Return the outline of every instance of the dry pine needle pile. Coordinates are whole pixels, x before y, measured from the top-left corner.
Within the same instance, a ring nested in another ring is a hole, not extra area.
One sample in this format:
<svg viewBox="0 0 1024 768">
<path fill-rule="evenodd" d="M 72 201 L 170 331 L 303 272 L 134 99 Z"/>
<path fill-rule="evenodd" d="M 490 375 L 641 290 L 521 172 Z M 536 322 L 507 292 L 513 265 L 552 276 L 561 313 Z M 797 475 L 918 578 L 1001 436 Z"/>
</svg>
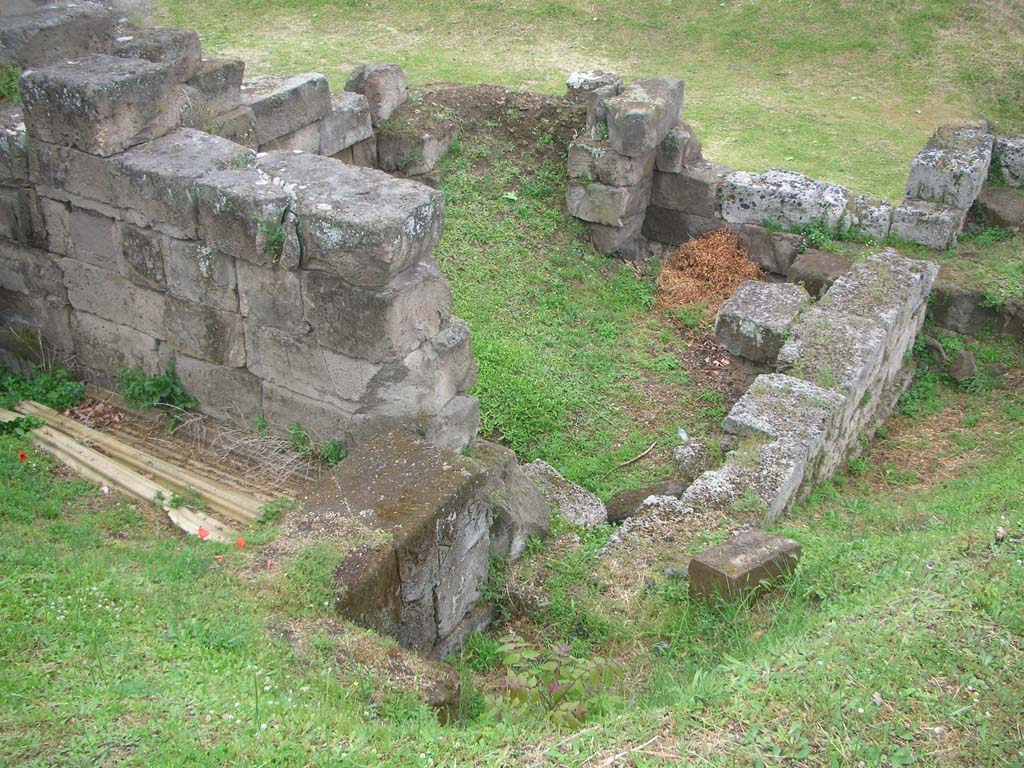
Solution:
<svg viewBox="0 0 1024 768">
<path fill-rule="evenodd" d="M 759 267 L 748 259 L 746 250 L 741 247 L 735 234 L 724 228 L 685 243 L 667 255 L 657 282 L 657 299 L 661 308 L 675 308 L 700 303 L 708 304 L 708 312 L 714 312 L 735 290 L 744 281 L 762 279 L 763 274 Z"/>
</svg>

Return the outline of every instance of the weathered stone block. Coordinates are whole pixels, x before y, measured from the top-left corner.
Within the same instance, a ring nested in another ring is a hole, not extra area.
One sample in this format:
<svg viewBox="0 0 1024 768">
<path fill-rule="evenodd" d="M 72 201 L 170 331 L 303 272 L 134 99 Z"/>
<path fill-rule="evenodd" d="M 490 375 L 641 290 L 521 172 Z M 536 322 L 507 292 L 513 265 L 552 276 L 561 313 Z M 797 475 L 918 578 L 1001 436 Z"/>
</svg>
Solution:
<svg viewBox="0 0 1024 768">
<path fill-rule="evenodd" d="M 241 315 L 231 312 L 223 312 L 168 295 L 164 315 L 165 332 L 169 348 L 212 363 L 238 368 L 244 366 L 246 361 L 244 332 Z"/>
<path fill-rule="evenodd" d="M 607 510 L 598 497 L 566 479 L 553 467 L 539 458 L 521 468 L 536 486 L 553 511 L 557 511 L 570 523 L 584 527 L 592 527 L 607 522 Z"/>
<path fill-rule="evenodd" d="M 308 397 L 281 386 L 263 380 L 262 385 L 262 402 L 264 416 L 268 423 L 276 428 L 279 433 L 286 433 L 285 425 L 296 424 L 308 431 L 316 444 L 332 440 L 346 441 L 350 424 L 356 405 L 345 408 L 326 402 L 321 398 Z"/>
<path fill-rule="evenodd" d="M 772 582 L 795 571 L 801 555 L 801 545 L 792 540 L 755 530 L 744 533 L 723 544 L 706 551 L 691 559 L 688 568 L 690 595 L 705 600 L 732 602 L 742 601 L 747 595 L 770 587 Z"/>
<path fill-rule="evenodd" d="M 774 284 L 755 281 L 744 281 L 729 299 L 721 305 L 716 320 L 716 337 L 729 352 L 757 362 L 773 363 L 782 347 L 787 332 L 800 310 L 809 304 L 808 294 L 799 286 L 791 284 Z"/>
<path fill-rule="evenodd" d="M 217 116 L 210 127 L 213 134 L 229 140 L 246 147 L 253 149 L 258 148 L 255 117 L 252 108 L 247 106 L 241 106 L 235 109 Z"/>
<path fill-rule="evenodd" d="M 861 234 L 869 237 L 878 242 L 883 241 L 889 234 L 892 222 L 893 210 L 891 204 L 883 200 L 877 200 L 864 195 L 857 195 L 854 201 L 854 210 L 857 226 Z"/>
<path fill-rule="evenodd" d="M 387 63 L 374 63 L 357 67 L 346 80 L 345 90 L 351 92 L 365 95 L 369 103 L 372 124 L 375 128 L 390 117 L 393 112 L 407 100 L 404 73 L 399 65 Z"/>
<path fill-rule="evenodd" d="M 152 337 L 163 338 L 164 295 L 139 287 L 117 274 L 76 259 L 65 258 L 60 260 L 70 303 L 75 309 L 84 311 L 114 323 L 131 322 L 132 327 Z"/>
<path fill-rule="evenodd" d="M 330 113 L 324 117 L 320 124 L 320 154 L 331 156 L 373 136 L 369 101 L 364 95 L 347 91 L 331 94 L 332 109 Z"/>
<path fill-rule="evenodd" d="M 854 256 L 822 251 L 814 249 L 808 249 L 796 258 L 787 272 L 787 278 L 789 282 L 802 285 L 810 295 L 816 298 L 824 294 L 840 276 L 848 272 L 854 261 Z"/>
<path fill-rule="evenodd" d="M 162 291 L 166 290 L 167 284 L 164 268 L 164 253 L 163 236 L 153 230 L 140 228 L 126 223 L 122 225 L 121 238 L 122 252 L 121 261 L 123 276 L 137 285 L 154 290 Z"/>
<path fill-rule="evenodd" d="M 566 98 L 573 100 L 589 99 L 591 93 L 600 88 L 611 88 L 617 93 L 621 90 L 622 80 L 620 76 L 613 72 L 596 71 L 574 72 L 569 75 L 566 81 Z"/>
<path fill-rule="evenodd" d="M 29 179 L 29 167 L 27 145 L 27 132 L 21 108 L 16 106 L 0 107 L 0 183 L 17 184 L 26 184 Z"/>
<path fill-rule="evenodd" d="M 157 233 L 152 233 L 155 238 L 155 243 L 162 255 L 168 293 L 175 297 L 225 312 L 238 312 L 236 265 L 231 256 L 195 240 L 180 240 Z"/>
<path fill-rule="evenodd" d="M 701 142 L 689 124 L 681 120 L 674 128 L 670 130 L 658 146 L 656 154 L 656 165 L 658 170 L 664 173 L 679 173 L 685 168 L 696 163 L 701 160 Z"/>
<path fill-rule="evenodd" d="M 276 328 L 299 334 L 307 334 L 313 329 L 303 321 L 303 309 L 300 277 L 296 271 L 269 266 L 265 267 L 253 265 L 244 261 L 238 261 L 236 265 L 240 313 L 258 325 Z"/>
<path fill-rule="evenodd" d="M 194 237 L 199 226 L 195 184 L 204 174 L 220 170 L 245 168 L 252 164 L 255 156 L 252 151 L 221 138 L 190 129 L 182 129 L 170 135 L 125 153 L 111 161 L 115 200 L 118 206 L 135 211 L 155 227 L 175 237 Z"/>
<path fill-rule="evenodd" d="M 42 215 L 39 209 L 39 199 L 34 190 L 26 187 L 0 187 L 0 237 L 26 244 L 44 246 L 45 242 L 45 230 L 42 226 Z"/>
<path fill-rule="evenodd" d="M 570 144 L 568 152 L 568 175 L 570 179 L 576 179 L 585 184 L 595 181 L 611 186 L 629 187 L 639 184 L 652 174 L 654 166 L 654 153 L 632 157 L 620 154 L 609 148 L 606 143 L 580 139 Z"/>
<path fill-rule="evenodd" d="M 660 77 L 636 81 L 624 86 L 620 94 L 606 100 L 605 105 L 609 142 L 613 150 L 625 155 L 643 155 L 653 152 L 678 121 L 682 112 L 684 97 L 684 81 L 672 78 Z"/>
<path fill-rule="evenodd" d="M 654 173 L 652 203 L 660 207 L 677 210 L 690 214 L 707 218 L 719 218 L 718 197 L 726 177 L 733 172 L 732 168 L 714 163 L 701 161 L 683 169 L 677 173 Z"/>
<path fill-rule="evenodd" d="M 1010 187 L 1020 187 L 1024 182 L 1024 136 L 1015 136 L 1013 137 L 999 137 L 995 140 L 994 153 L 1005 181 Z"/>
<path fill-rule="evenodd" d="M 621 226 L 616 227 L 594 224 L 590 225 L 590 240 L 601 253 L 608 254 L 615 253 L 640 236 L 645 217 L 645 213 L 639 213 L 623 219 Z"/>
<path fill-rule="evenodd" d="M 982 191 L 976 202 L 982 216 L 989 225 L 1019 230 L 1024 222 L 1024 193 L 1012 188 L 1006 187 L 986 186 Z"/>
<path fill-rule="evenodd" d="M 10 241 L 0 240 L 0 288 L 5 290 L 39 298 L 51 297 L 61 302 L 66 301 L 66 291 L 62 272 L 55 258 L 47 252 Z"/>
<path fill-rule="evenodd" d="M 912 162 L 906 189 L 907 200 L 923 200 L 965 210 L 971 206 L 984 185 L 992 155 L 993 137 L 982 130 L 967 127 L 945 126 L 938 129 L 925 147 Z"/>
<path fill-rule="evenodd" d="M 672 480 L 658 483 L 638 488 L 633 488 L 617 492 L 606 504 L 609 523 L 620 523 L 636 514 L 650 497 L 678 497 L 685 489 L 685 484 Z"/>
<path fill-rule="evenodd" d="M 722 216 L 727 221 L 735 223 L 759 224 L 769 221 L 788 226 L 800 226 L 819 221 L 832 229 L 849 223 L 849 193 L 841 185 L 818 181 L 794 172 L 772 169 L 762 174 L 737 171 L 725 177 L 722 192 Z"/>
<path fill-rule="evenodd" d="M 24 13 L 15 12 L 0 14 L 0 66 L 39 67 L 53 62 L 79 58 L 90 53 L 110 53 L 114 18 L 111 11 L 99 4 L 84 2 L 43 8 L 26 8 Z"/>
<path fill-rule="evenodd" d="M 136 330 L 82 311 L 74 311 L 71 316 L 71 331 L 79 364 L 96 371 L 112 374 L 123 368 L 130 368 L 137 365 L 147 374 L 162 373 L 169 356 L 156 338 Z"/>
<path fill-rule="evenodd" d="M 740 246 L 747 251 L 748 258 L 767 272 L 783 276 L 806 244 L 802 236 L 790 233 L 769 230 L 757 225 L 737 225 L 728 225 L 737 237 Z"/>
<path fill-rule="evenodd" d="M 258 149 L 262 152 L 268 152 L 277 150 L 305 152 L 313 154 L 320 154 L 320 122 L 318 121 L 302 127 L 290 133 L 260 144 Z"/>
<path fill-rule="evenodd" d="M 69 222 L 69 231 L 72 251 L 70 255 L 94 265 L 115 272 L 120 271 L 121 256 L 122 250 L 120 222 L 109 217 L 80 208 L 71 208 Z"/>
<path fill-rule="evenodd" d="M 966 212 L 965 210 L 918 200 L 906 200 L 893 211 L 893 218 L 890 234 L 892 238 L 922 245 L 938 250 L 943 250 L 955 243 L 958 234 L 962 228 Z"/>
<path fill-rule="evenodd" d="M 384 287 L 374 288 L 355 286 L 332 274 L 319 271 L 303 271 L 302 288 L 306 317 L 313 326 L 321 345 L 342 353 L 376 362 L 388 357 L 403 357 L 423 341 L 436 335 L 450 316 L 451 292 L 448 282 L 433 261 L 417 264 L 399 275 Z"/>
<path fill-rule="evenodd" d="M 643 212 L 649 205 L 651 193 L 651 183 L 649 177 L 633 187 L 614 187 L 602 184 L 571 184 L 567 187 L 566 196 L 567 209 L 571 215 L 589 222 L 615 227 L 623 227 L 626 219 Z"/>
<path fill-rule="evenodd" d="M 241 86 L 241 104 L 251 107 L 255 116 L 257 133 L 257 141 L 260 146 L 318 121 L 332 110 L 328 83 L 325 77 L 317 72 L 288 76 L 261 76 L 244 81 Z"/>
<path fill-rule="evenodd" d="M 419 130 L 414 126 L 407 129 L 391 130 L 386 122 L 380 129 L 377 138 L 378 164 L 383 171 L 399 172 L 408 176 L 416 176 L 430 173 L 447 151 L 456 133 L 455 123 L 440 123 L 427 130 Z"/>
<path fill-rule="evenodd" d="M 73 147 L 94 155 L 109 156 L 173 130 L 178 124 L 177 98 L 173 68 L 169 65 L 102 55 L 93 55 L 79 60 L 23 72 L 20 83 L 25 120 L 30 135 L 41 141 Z"/>
<path fill-rule="evenodd" d="M 382 172 L 348 166 L 328 158 L 280 152 L 260 156 L 259 167 L 272 178 L 274 183 L 294 191 L 305 267 L 328 271 L 357 286 L 381 286 L 414 264 L 429 258 L 440 237 L 443 224 L 444 202 L 442 193 L 415 182 L 395 179 Z"/>
<path fill-rule="evenodd" d="M 113 188 L 109 160 L 74 149 L 40 141 L 30 136 L 27 146 L 31 182 L 39 188 L 40 194 L 57 200 L 67 200 L 70 195 L 110 205 L 113 201 Z"/>
<path fill-rule="evenodd" d="M 261 392 L 262 386 L 260 380 L 246 369 L 230 368 L 196 359 L 178 352 L 174 358 L 175 370 L 185 390 L 198 401 L 198 410 L 215 417 L 244 424 L 262 413 Z"/>
<path fill-rule="evenodd" d="M 40 298 L 0 288 L 0 317 L 4 318 L 0 326 L 0 360 L 17 371 L 29 373 L 33 364 L 52 363 L 52 350 L 69 351 L 75 350 L 69 325 L 70 307 L 57 297 Z"/>
<path fill-rule="evenodd" d="M 610 84 L 596 88 L 590 92 L 586 119 L 586 123 L 591 139 L 596 140 L 606 141 L 608 136 L 606 102 L 620 93 L 621 85 Z"/>
<path fill-rule="evenodd" d="M 292 213 L 295 203 L 292 195 L 285 184 L 274 184 L 266 174 L 255 168 L 238 171 L 219 171 L 207 174 L 197 184 L 200 236 L 211 246 L 240 260 L 263 266 L 276 265 L 287 268 L 298 267 L 300 249 L 296 227 Z"/>
<path fill-rule="evenodd" d="M 207 108 L 218 115 L 233 111 L 240 106 L 241 88 L 245 65 L 244 61 L 225 59 L 203 60 L 196 72 L 188 81 L 188 85 L 194 88 L 203 95 Z"/>
<path fill-rule="evenodd" d="M 199 72 L 202 61 L 200 41 L 197 33 L 189 30 L 148 28 L 144 29 L 133 29 L 128 33 L 115 38 L 112 47 L 113 55 L 124 58 L 131 58 L 169 65 L 175 83 L 183 83 L 189 80 Z"/>
</svg>

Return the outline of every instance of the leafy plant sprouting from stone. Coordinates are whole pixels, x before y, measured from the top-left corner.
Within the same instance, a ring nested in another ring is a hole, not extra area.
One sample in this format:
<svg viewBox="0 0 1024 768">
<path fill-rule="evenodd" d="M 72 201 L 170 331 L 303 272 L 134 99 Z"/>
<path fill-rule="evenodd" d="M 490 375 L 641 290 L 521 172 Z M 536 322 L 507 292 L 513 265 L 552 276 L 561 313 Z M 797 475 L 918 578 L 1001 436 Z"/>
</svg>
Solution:
<svg viewBox="0 0 1024 768">
<path fill-rule="evenodd" d="M 271 256 L 274 263 L 278 263 L 282 257 L 284 248 L 285 232 L 283 224 L 280 222 L 273 223 L 259 222 L 259 228 L 264 238 L 263 248 L 264 252 Z"/>
<path fill-rule="evenodd" d="M 50 371 L 34 368 L 29 376 L 16 374 L 5 366 L 0 365 L 0 407 L 11 408 L 22 400 L 32 400 L 59 411 L 63 411 L 79 405 L 84 398 L 85 388 L 83 384 L 72 379 L 67 370 L 60 368 Z"/>
<path fill-rule="evenodd" d="M 318 447 L 314 443 L 308 431 L 303 428 L 299 423 L 294 422 L 288 425 L 288 438 L 290 446 L 299 453 L 305 455 L 315 455 L 333 467 L 347 457 L 347 451 L 340 442 L 332 439 Z"/>
<path fill-rule="evenodd" d="M 606 694 L 619 676 L 617 666 L 612 662 L 600 657 L 580 658 L 573 655 L 568 645 L 560 645 L 544 650 L 539 650 L 512 633 L 498 649 L 503 655 L 502 664 L 507 670 L 503 698 L 514 707 L 541 710 L 550 721 L 559 726 L 572 728 L 581 727 L 594 712 L 601 696 Z"/>
<path fill-rule="evenodd" d="M 120 391 L 130 406 L 141 409 L 160 408 L 168 412 L 168 426 L 172 426 L 179 421 L 181 412 L 196 408 L 198 401 L 187 393 L 177 376 L 173 362 L 168 362 L 162 374 L 146 375 L 138 365 L 125 369 L 118 370 L 117 375 Z"/>
<path fill-rule="evenodd" d="M 0 105 L 11 104 L 18 104 L 20 101 L 19 79 L 21 72 L 20 68 L 12 65 L 0 67 Z"/>
</svg>

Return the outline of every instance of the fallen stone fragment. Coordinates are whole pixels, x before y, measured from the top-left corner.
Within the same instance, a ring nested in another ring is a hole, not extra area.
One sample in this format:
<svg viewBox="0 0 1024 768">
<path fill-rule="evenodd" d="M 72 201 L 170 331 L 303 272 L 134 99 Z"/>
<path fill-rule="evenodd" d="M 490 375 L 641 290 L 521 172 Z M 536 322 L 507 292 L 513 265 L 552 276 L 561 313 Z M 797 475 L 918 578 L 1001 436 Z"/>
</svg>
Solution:
<svg viewBox="0 0 1024 768">
<path fill-rule="evenodd" d="M 595 495 L 562 477 L 551 465 L 538 459 L 523 466 L 523 470 L 536 485 L 550 505 L 572 524 L 584 527 L 591 527 L 607 522 L 607 512 L 604 504 Z"/>
<path fill-rule="evenodd" d="M 961 350 L 951 359 L 947 368 L 947 372 L 952 379 L 959 384 L 961 384 L 973 378 L 977 375 L 977 360 L 974 352 L 967 350 Z"/>
<path fill-rule="evenodd" d="M 666 173 L 679 173 L 686 167 L 701 159 L 701 142 L 689 124 L 681 120 L 666 136 L 658 146 L 656 164 L 659 171 Z"/>
<path fill-rule="evenodd" d="M 566 81 L 566 98 L 573 99 L 587 99 L 593 91 L 606 87 L 612 87 L 617 94 L 622 86 L 622 80 L 620 76 L 613 72 L 596 71 L 574 72 L 570 74 Z"/>
<path fill-rule="evenodd" d="M 345 90 L 365 95 L 369 102 L 373 128 L 378 127 L 383 121 L 387 120 L 396 109 L 408 99 L 407 94 L 404 73 L 400 66 L 390 63 L 373 63 L 357 67 L 346 80 Z"/>
<path fill-rule="evenodd" d="M 1000 187 L 988 186 L 983 189 L 976 202 L 985 221 L 991 226 L 1001 227 L 1009 229 L 1020 229 L 1024 221 L 1024 193 L 1008 187 Z"/>
<path fill-rule="evenodd" d="M 663 482 L 638 488 L 620 491 L 613 496 L 607 504 L 607 522 L 612 523 L 618 523 L 638 513 L 648 498 L 672 497 L 677 498 L 685 489 L 685 485 L 677 480 L 668 480 Z"/>
<path fill-rule="evenodd" d="M 811 296 L 817 298 L 824 294 L 838 278 L 849 271 L 854 262 L 854 257 L 847 254 L 841 254 L 813 249 L 808 249 L 796 257 L 786 275 L 787 282 L 802 285 Z"/>
<path fill-rule="evenodd" d="M 772 582 L 795 571 L 801 555 L 801 545 L 796 541 L 754 529 L 692 558 L 688 567 L 690 594 L 695 598 L 711 601 L 740 602 L 747 596 L 770 588 Z"/>
<path fill-rule="evenodd" d="M 1020 187 L 1024 182 L 1024 136 L 1015 136 L 1013 137 L 1000 137 L 995 140 L 994 154 L 1005 181 L 1010 187 Z"/>
</svg>

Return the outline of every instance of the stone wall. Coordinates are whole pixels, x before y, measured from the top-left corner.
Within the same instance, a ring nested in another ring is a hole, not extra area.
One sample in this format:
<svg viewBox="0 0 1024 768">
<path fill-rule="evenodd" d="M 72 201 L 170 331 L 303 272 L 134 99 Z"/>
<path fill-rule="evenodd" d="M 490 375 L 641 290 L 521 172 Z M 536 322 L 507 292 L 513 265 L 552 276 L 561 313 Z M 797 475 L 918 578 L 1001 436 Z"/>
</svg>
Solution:
<svg viewBox="0 0 1024 768">
<path fill-rule="evenodd" d="M 134 30 L 113 40 L 109 53 L 89 53 L 93 36 L 74 61 L 25 70 L 21 78 L 22 106 L 0 115 L 0 359 L 17 366 L 45 348 L 74 357 L 86 377 L 109 384 L 116 370 L 136 365 L 153 374 L 173 362 L 178 375 L 205 412 L 251 426 L 261 417 L 280 430 L 297 422 L 319 440 L 337 439 L 348 445 L 386 426 L 418 433 L 437 445 L 461 450 L 478 426 L 478 403 L 466 393 L 476 380 L 467 325 L 451 314 L 451 289 L 432 257 L 444 220 L 444 196 L 424 185 L 307 152 L 352 152 L 372 134 L 370 100 L 353 91 L 331 96 L 322 74 L 243 82 L 241 62 L 204 62 L 195 33 L 172 30 Z M 213 133 L 241 112 L 246 129 L 231 140 Z"/>
</svg>

